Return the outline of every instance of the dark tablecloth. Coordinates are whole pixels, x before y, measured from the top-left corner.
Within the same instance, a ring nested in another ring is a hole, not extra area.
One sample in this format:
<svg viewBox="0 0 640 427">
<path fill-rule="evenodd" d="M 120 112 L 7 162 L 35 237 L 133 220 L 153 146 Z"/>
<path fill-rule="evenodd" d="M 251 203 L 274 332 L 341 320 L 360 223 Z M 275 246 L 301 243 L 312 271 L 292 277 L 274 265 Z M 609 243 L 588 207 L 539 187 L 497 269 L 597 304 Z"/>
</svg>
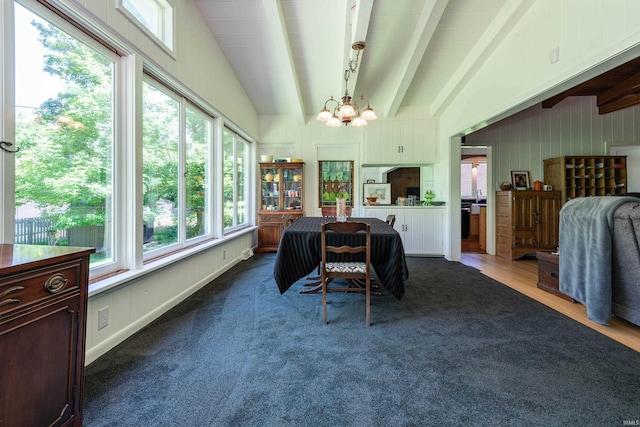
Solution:
<svg viewBox="0 0 640 427">
<path fill-rule="evenodd" d="M 280 241 L 274 268 L 274 276 L 281 294 L 285 292 L 293 283 L 310 274 L 315 270 L 321 261 L 321 223 L 335 221 L 333 217 L 303 217 L 285 229 Z M 382 285 L 394 296 L 399 299 L 404 295 L 404 285 L 408 277 L 408 273 L 402 241 L 399 234 L 384 221 L 374 218 L 350 218 L 349 221 L 367 222 L 371 227 L 371 263 Z M 342 234 L 334 238 L 347 239 L 346 235 Z M 360 236 L 355 238 L 364 238 Z"/>
</svg>

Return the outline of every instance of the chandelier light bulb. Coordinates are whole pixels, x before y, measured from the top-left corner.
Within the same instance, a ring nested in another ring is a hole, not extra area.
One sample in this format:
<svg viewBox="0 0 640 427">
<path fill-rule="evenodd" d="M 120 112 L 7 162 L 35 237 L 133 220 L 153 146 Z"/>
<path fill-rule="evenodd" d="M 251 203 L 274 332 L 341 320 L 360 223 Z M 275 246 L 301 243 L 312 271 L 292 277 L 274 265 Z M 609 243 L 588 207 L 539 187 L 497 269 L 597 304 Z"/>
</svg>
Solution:
<svg viewBox="0 0 640 427">
<path fill-rule="evenodd" d="M 371 108 L 367 106 L 363 111 L 361 116 L 364 120 L 369 121 L 378 119 L 375 113 Z"/>
<path fill-rule="evenodd" d="M 353 127 L 359 127 L 366 126 L 367 124 L 366 120 L 364 120 L 361 116 L 357 116 L 359 117 L 354 118 L 351 123 Z"/>
<path fill-rule="evenodd" d="M 345 104 L 340 107 L 339 114 L 344 117 L 351 117 L 355 115 L 355 110 L 351 104 L 347 103 L 348 104 Z"/>
<path fill-rule="evenodd" d="M 334 115 L 326 122 L 326 126 L 331 127 L 340 127 L 341 125 L 341 123 L 337 116 Z"/>
<path fill-rule="evenodd" d="M 332 115 L 330 111 L 326 108 L 325 108 L 321 110 L 316 119 L 319 121 L 327 122 L 327 121 L 331 119 Z"/>
</svg>

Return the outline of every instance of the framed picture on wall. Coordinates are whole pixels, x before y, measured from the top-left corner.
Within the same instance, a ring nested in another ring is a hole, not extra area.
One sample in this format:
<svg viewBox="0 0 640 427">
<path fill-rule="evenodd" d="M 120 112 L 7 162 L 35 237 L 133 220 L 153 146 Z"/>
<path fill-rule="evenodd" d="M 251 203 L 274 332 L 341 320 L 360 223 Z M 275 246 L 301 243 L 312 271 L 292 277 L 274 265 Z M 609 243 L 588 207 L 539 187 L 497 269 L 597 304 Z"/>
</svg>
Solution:
<svg viewBox="0 0 640 427">
<path fill-rule="evenodd" d="M 363 198 L 363 202 L 367 200 L 367 198 L 375 197 L 377 205 L 391 205 L 391 183 L 364 183 Z"/>
<path fill-rule="evenodd" d="M 529 171 L 511 171 L 511 179 L 513 187 L 517 190 L 526 190 L 531 187 L 530 180 Z"/>
</svg>

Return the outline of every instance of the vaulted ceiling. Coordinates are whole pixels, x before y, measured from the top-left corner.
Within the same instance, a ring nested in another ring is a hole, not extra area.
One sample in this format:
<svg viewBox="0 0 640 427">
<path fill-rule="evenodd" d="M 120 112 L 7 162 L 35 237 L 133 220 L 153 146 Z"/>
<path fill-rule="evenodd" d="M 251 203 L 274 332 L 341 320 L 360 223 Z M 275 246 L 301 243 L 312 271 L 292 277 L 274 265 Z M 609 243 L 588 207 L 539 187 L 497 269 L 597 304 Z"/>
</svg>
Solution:
<svg viewBox="0 0 640 427">
<path fill-rule="evenodd" d="M 292 115 L 303 123 L 307 115 L 316 115 L 330 96 L 341 97 L 345 91 L 344 72 L 353 53 L 352 42 L 364 41 L 367 47 L 362 51 L 358 70 L 349 78 L 348 89 L 353 98 L 366 97 L 379 117 L 393 117 L 401 106 L 429 106 L 436 116 L 451 100 L 528 7 L 530 0 L 195 0 L 212 32 L 259 113 L 263 115 Z"/>
<path fill-rule="evenodd" d="M 532 0 L 195 0 L 205 20 L 260 115 L 290 115 L 303 123 L 307 115 L 316 115 L 330 96 L 340 98 L 345 92 L 344 71 L 355 54 L 351 47 L 354 42 L 365 42 L 366 48 L 360 52 L 360 64 L 348 81 L 348 90 L 355 99 L 365 96 L 379 117 L 394 117 L 401 106 L 429 106 L 432 115 L 437 116 L 448 104 L 528 8 Z M 542 106 L 549 109 L 568 96 L 596 96 L 600 113 L 604 114 L 640 103 L 640 58 L 614 69 L 545 100 Z"/>
</svg>

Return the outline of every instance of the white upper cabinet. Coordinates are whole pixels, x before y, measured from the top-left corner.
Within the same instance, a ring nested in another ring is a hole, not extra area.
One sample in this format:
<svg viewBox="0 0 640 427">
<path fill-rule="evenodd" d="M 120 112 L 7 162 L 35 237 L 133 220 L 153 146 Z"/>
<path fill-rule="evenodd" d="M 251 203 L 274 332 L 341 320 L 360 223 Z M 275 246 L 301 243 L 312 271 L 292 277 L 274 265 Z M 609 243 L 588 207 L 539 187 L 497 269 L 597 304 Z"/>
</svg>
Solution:
<svg viewBox="0 0 640 427">
<path fill-rule="evenodd" d="M 367 165 L 386 164 L 412 164 L 435 163 L 437 159 L 437 121 L 433 119 L 423 120 L 391 120 L 374 122 L 364 131 L 363 158 L 363 164 Z"/>
</svg>

